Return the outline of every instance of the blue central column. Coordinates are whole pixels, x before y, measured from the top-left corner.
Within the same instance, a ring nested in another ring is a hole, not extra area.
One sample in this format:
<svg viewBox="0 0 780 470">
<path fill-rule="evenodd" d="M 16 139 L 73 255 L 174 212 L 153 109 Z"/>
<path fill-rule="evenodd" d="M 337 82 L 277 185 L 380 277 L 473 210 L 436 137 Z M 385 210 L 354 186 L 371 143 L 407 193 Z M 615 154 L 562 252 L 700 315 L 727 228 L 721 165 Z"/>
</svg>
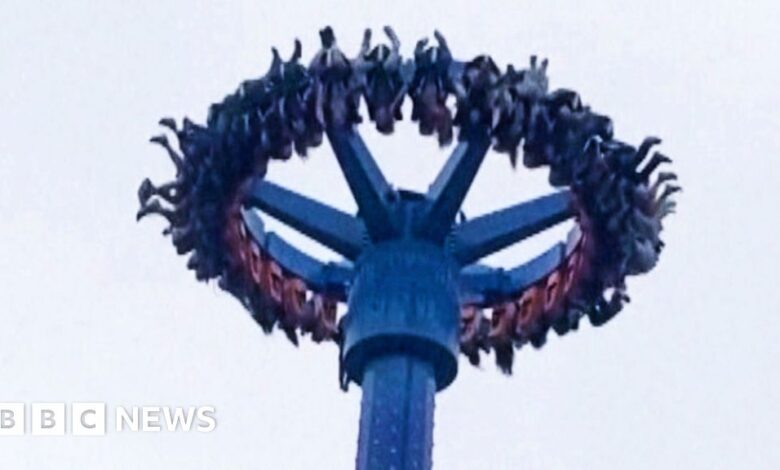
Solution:
<svg viewBox="0 0 780 470">
<path fill-rule="evenodd" d="M 456 377 L 460 313 L 457 292 L 457 265 L 440 247 L 430 243 L 413 240 L 397 240 L 380 243 L 369 248 L 357 262 L 355 283 L 350 291 L 347 314 L 343 326 L 345 335 L 342 359 L 347 378 L 361 385 L 363 394 L 356 466 L 359 470 L 412 469 L 431 469 L 434 394 L 450 384 Z"/>
<path fill-rule="evenodd" d="M 430 469 L 432 464 L 433 422 L 434 400 L 436 387 L 432 365 L 428 362 L 414 357 L 393 354 L 380 357 L 370 362 L 365 369 L 362 385 L 363 395 L 362 399 L 357 464 L 357 469 Z"/>
</svg>

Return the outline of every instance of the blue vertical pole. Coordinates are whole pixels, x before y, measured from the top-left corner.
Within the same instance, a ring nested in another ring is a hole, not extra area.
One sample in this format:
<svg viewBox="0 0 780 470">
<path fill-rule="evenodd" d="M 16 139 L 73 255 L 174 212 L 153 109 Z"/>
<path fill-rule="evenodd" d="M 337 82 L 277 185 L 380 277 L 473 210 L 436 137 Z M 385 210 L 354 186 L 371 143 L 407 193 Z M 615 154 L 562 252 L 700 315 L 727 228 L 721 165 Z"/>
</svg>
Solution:
<svg viewBox="0 0 780 470">
<path fill-rule="evenodd" d="M 343 329 L 345 334 L 342 355 L 344 370 L 348 379 L 360 384 L 363 393 L 356 465 L 358 470 L 429 470 L 432 465 L 434 395 L 453 381 L 457 373 L 459 314 L 456 279 L 457 266 L 441 248 L 426 242 L 405 240 L 380 243 L 369 248 L 358 261 L 356 278 L 349 295 L 349 311 L 344 320 Z"/>
<path fill-rule="evenodd" d="M 429 362 L 412 356 L 395 354 L 376 358 L 367 365 L 362 382 L 362 399 L 357 461 L 356 468 L 360 470 L 400 469 L 429 470 L 432 465 L 433 425 L 434 399 L 436 388 L 433 367 Z"/>
</svg>

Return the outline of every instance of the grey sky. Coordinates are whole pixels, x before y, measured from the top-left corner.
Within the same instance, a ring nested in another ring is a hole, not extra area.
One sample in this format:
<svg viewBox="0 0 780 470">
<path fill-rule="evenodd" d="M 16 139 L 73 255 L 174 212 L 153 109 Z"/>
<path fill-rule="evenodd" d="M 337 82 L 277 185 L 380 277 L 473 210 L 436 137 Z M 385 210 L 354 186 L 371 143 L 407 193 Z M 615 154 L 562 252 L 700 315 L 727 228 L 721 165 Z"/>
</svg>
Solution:
<svg viewBox="0 0 780 470">
<path fill-rule="evenodd" d="M 458 381 L 437 397 L 434 463 L 439 469 L 780 468 L 780 450 L 775 435 L 779 423 L 778 318 L 776 183 L 780 174 L 778 129 L 780 8 L 776 2 L 679 1 L 631 2 L 387 2 L 213 2 L 5 2 L 0 7 L 0 310 L 0 401 L 104 401 L 112 405 L 215 405 L 218 428 L 212 433 L 110 434 L 104 437 L 1 437 L 0 458 L 3 468 L 197 468 L 342 469 L 354 466 L 360 392 L 355 386 L 345 395 L 337 387 L 337 351 L 334 345 L 291 347 L 281 335 L 264 336 L 236 301 L 213 285 L 197 284 L 161 233 L 162 221 L 134 222 L 136 185 L 147 175 L 160 182 L 174 172 L 160 150 L 145 143 L 162 115 L 204 120 L 207 106 L 233 90 L 241 80 L 266 73 L 272 44 L 288 55 L 295 37 L 301 37 L 307 59 L 318 49 L 317 29 L 332 24 L 343 49 L 354 55 L 364 27 L 394 26 L 408 56 L 416 40 L 440 28 L 459 58 L 490 52 L 499 64 L 525 64 L 530 53 L 550 57 L 551 87 L 572 87 L 596 110 L 614 117 L 617 137 L 636 144 L 648 134 L 660 135 L 686 190 L 663 235 L 668 245 L 657 270 L 629 282 L 632 304 L 615 320 L 600 330 L 585 325 L 575 334 L 551 339 L 542 351 L 520 350 L 512 378 L 501 376 L 490 360 L 478 371 L 462 361 Z M 383 170 L 400 186 L 423 189 L 446 158 L 432 139 L 422 139 L 408 122 L 390 139 L 363 128 Z M 490 155 L 465 206 L 471 216 L 547 190 L 544 173 L 511 170 L 504 156 Z M 306 161 L 271 167 L 271 178 L 345 208 L 354 206 L 326 146 Z M 504 265 L 516 263 L 553 240 L 548 236 L 490 259 Z"/>
</svg>

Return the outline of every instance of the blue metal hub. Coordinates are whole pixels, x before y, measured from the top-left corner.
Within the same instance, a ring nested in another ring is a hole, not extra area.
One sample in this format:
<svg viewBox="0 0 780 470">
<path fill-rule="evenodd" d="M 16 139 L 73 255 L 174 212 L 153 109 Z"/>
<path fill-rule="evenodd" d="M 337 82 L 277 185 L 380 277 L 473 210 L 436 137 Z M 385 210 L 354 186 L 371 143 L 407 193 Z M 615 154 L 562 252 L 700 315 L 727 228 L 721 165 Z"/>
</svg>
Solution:
<svg viewBox="0 0 780 470">
<path fill-rule="evenodd" d="M 366 365 L 381 355 L 405 354 L 424 360 L 432 365 L 437 388 L 441 390 L 453 381 L 457 372 L 458 339 L 460 314 L 457 284 L 459 266 L 441 248 L 428 242 L 411 239 L 384 242 L 369 248 L 356 264 L 356 276 L 348 301 L 348 312 L 342 325 L 344 336 L 342 359 L 349 379 L 358 383 L 362 382 Z"/>
</svg>

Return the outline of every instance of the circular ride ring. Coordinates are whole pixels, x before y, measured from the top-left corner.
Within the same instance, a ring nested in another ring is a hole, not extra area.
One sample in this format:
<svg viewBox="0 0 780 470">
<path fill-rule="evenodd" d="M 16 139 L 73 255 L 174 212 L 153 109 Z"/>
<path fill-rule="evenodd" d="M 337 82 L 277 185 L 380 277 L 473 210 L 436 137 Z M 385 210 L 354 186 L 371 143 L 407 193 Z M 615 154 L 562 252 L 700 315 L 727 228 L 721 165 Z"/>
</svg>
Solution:
<svg viewBox="0 0 780 470">
<path fill-rule="evenodd" d="M 480 352 L 494 351 L 500 370 L 510 373 L 515 349 L 527 343 L 541 348 L 550 327 L 561 335 L 576 328 L 582 315 L 598 327 L 616 315 L 627 300 L 624 278 L 652 270 L 664 245 L 659 237 L 662 219 L 675 209 L 670 196 L 679 190 L 674 173 L 660 172 L 650 181 L 657 167 L 670 159 L 650 149 L 661 141 L 650 136 L 636 148 L 613 138 L 610 118 L 591 112 L 570 89 L 548 92 L 547 62 L 531 57 L 529 68 L 500 70 L 488 55 L 464 62 L 454 59 L 443 36 L 435 32 L 436 46 L 419 40 L 412 59 L 402 60 L 399 41 L 390 28 L 384 28 L 391 44 L 372 47 L 368 30 L 357 58 L 349 59 L 338 48 L 331 28 L 320 31 L 322 46 L 308 67 L 300 64 L 301 46 L 297 40 L 291 59 L 284 61 L 274 48 L 271 68 L 264 77 L 243 82 L 237 91 L 211 107 L 205 127 L 184 119 L 181 125 L 167 117 L 159 122 L 178 138 L 178 151 L 163 134 L 150 140 L 165 147 L 176 168 L 175 180 L 158 186 L 145 179 L 139 189 L 139 219 L 152 213 L 164 216 L 170 224 L 166 230 L 179 254 L 191 253 L 187 264 L 199 280 L 219 279 L 219 286 L 239 299 L 266 333 L 278 325 L 296 345 L 300 334 L 310 334 L 313 340 L 343 343 L 342 322 L 337 316 L 337 303 L 346 301 L 354 274 L 353 263 L 371 245 L 410 236 L 445 248 L 459 267 L 458 294 L 461 303 L 460 348 L 472 364 L 479 364 Z M 395 190 L 387 183 L 357 133 L 360 99 L 366 101 L 369 117 L 380 133 L 391 134 L 406 96 L 412 100 L 412 117 L 423 135 L 435 134 L 441 146 L 450 144 L 457 129 L 457 147 L 426 195 Z M 488 149 L 507 154 L 513 167 L 520 152 L 525 168 L 547 167 L 554 193 L 470 220 L 456 220 L 460 205 Z M 320 145 L 326 135 L 359 206 L 355 217 L 264 180 L 269 159 L 285 160 Z M 576 223 L 568 238 L 523 265 L 508 270 L 476 264 L 482 258 L 572 217 Z M 322 263 L 264 229 L 257 208 L 341 254 L 346 261 Z"/>
</svg>

